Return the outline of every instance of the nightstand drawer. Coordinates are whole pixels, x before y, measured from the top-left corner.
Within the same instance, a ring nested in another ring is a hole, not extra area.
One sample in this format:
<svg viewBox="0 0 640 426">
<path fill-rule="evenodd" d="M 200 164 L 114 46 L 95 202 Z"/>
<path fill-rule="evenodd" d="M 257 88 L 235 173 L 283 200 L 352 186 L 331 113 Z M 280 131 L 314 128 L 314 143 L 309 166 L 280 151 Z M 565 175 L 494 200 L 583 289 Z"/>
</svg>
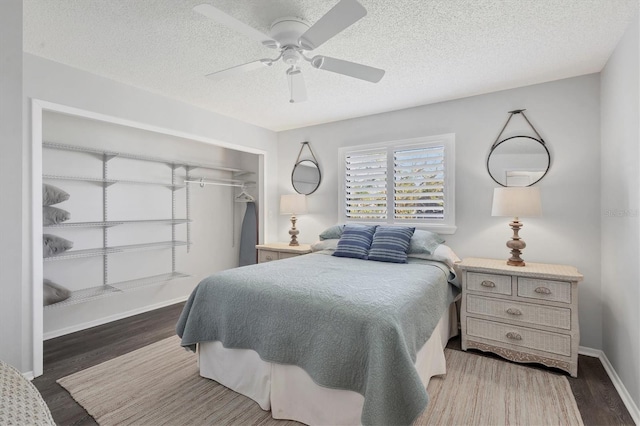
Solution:
<svg viewBox="0 0 640 426">
<path fill-rule="evenodd" d="M 542 331 L 473 318 L 467 318 L 467 331 L 468 335 L 532 349 L 543 351 L 564 356 L 571 356 L 571 337 L 567 335 Z"/>
<path fill-rule="evenodd" d="M 261 263 L 278 260 L 279 258 L 279 252 L 276 251 L 262 250 L 263 249 L 259 250 L 259 257 L 258 262 Z"/>
<path fill-rule="evenodd" d="M 511 282 L 511 276 L 492 274 L 488 274 L 472 272 L 467 272 L 466 281 L 466 286 L 467 290 L 496 294 L 512 295 Z"/>
<path fill-rule="evenodd" d="M 508 300 L 495 299 L 469 294 L 466 301 L 467 312 L 471 314 L 478 314 L 491 316 L 503 319 L 519 321 L 535 325 L 541 325 L 569 330 L 571 329 L 571 310 L 566 308 L 560 308 L 548 306 L 524 303 L 520 303 Z"/>
<path fill-rule="evenodd" d="M 554 301 L 566 303 L 571 303 L 571 284 L 567 282 L 518 277 L 518 286 L 517 295 L 520 297 Z"/>
</svg>

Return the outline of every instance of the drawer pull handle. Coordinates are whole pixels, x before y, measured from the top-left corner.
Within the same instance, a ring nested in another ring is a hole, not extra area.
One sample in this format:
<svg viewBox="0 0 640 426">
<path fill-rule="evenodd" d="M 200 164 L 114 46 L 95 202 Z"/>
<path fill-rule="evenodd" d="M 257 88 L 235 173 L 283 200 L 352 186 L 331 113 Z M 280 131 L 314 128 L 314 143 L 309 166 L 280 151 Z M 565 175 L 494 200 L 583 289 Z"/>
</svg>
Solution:
<svg viewBox="0 0 640 426">
<path fill-rule="evenodd" d="M 518 333 L 512 332 L 508 332 L 506 335 L 507 338 L 513 340 L 522 340 L 522 336 Z"/>
<path fill-rule="evenodd" d="M 482 287 L 494 288 L 496 286 L 494 282 L 487 280 L 485 280 L 480 283 Z"/>
<path fill-rule="evenodd" d="M 547 295 L 551 294 L 551 290 L 549 288 L 545 287 L 537 287 L 534 291 L 539 294 L 543 294 Z"/>
<path fill-rule="evenodd" d="M 518 316 L 522 315 L 522 313 L 519 309 L 513 308 L 508 308 L 506 311 L 508 314 Z"/>
</svg>

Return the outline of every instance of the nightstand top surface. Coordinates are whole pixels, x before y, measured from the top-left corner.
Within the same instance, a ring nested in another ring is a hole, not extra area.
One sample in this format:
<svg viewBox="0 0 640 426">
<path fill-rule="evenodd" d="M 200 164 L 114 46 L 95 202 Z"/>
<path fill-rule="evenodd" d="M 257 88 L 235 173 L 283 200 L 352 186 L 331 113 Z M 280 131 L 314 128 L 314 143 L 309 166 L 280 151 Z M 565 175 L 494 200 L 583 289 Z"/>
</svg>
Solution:
<svg viewBox="0 0 640 426">
<path fill-rule="evenodd" d="M 470 258 L 466 258 L 461 262 L 456 265 L 462 270 L 466 271 L 515 274 L 525 277 L 529 276 L 531 277 L 575 281 L 580 281 L 584 278 L 575 267 L 566 265 L 535 263 L 527 261 L 525 266 L 521 267 L 507 265 L 506 260 L 502 259 Z"/>
<path fill-rule="evenodd" d="M 312 252 L 310 244 L 300 244 L 297 246 L 290 246 L 289 243 L 270 243 L 268 244 L 255 245 L 257 249 L 278 251 L 279 252 L 291 253 L 304 254 Z"/>
</svg>

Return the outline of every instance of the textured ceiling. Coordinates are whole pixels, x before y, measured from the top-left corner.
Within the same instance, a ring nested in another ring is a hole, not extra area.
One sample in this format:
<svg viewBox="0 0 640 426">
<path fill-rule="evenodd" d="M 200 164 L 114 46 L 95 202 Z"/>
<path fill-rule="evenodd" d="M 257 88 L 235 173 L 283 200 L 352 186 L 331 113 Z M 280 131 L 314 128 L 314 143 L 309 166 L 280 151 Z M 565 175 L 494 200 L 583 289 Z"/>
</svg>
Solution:
<svg viewBox="0 0 640 426">
<path fill-rule="evenodd" d="M 382 68 L 387 71 L 381 83 L 375 84 L 316 69 L 305 63 L 303 67 L 309 100 L 303 103 L 290 104 L 284 63 L 280 62 L 271 67 L 217 82 L 203 77 L 209 73 L 262 58 L 273 57 L 273 51 L 192 11 L 192 6 L 207 2 L 267 34 L 271 21 L 284 16 L 297 16 L 313 23 L 336 4 L 335 0 L 24 0 L 24 51 L 132 85 L 276 131 L 388 111 L 600 71 L 638 8 L 638 0 L 360 0 L 368 15 L 313 52 Z"/>
</svg>

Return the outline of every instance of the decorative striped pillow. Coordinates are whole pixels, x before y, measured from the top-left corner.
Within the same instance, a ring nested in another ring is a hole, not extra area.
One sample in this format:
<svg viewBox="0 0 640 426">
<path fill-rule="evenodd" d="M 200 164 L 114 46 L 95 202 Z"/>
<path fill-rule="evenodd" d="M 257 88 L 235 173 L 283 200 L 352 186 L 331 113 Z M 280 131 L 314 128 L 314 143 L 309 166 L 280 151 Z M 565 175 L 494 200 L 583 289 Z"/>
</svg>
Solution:
<svg viewBox="0 0 640 426">
<path fill-rule="evenodd" d="M 335 251 L 332 255 L 339 257 L 345 257 L 361 259 L 367 259 L 368 254 L 376 228 L 376 226 L 371 226 L 355 224 L 347 224 L 345 226 Z"/>
<path fill-rule="evenodd" d="M 415 230 L 415 227 L 383 226 L 377 226 L 369 252 L 368 259 L 376 261 L 398 263 L 407 263 L 407 252 L 409 248 L 410 242 Z"/>
</svg>

